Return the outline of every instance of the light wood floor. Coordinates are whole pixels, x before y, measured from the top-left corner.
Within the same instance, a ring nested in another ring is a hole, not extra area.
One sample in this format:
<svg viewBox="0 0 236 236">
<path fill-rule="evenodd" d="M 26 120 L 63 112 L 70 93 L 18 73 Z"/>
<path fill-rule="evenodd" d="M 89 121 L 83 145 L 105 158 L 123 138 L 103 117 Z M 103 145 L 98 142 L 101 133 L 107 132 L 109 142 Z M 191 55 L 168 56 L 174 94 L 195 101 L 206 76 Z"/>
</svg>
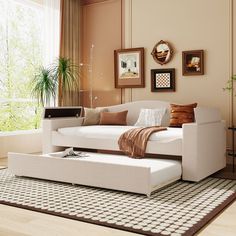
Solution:
<svg viewBox="0 0 236 236">
<path fill-rule="evenodd" d="M 46 214 L 39 213 L 18 208 L 6 206 L 0 204 L 0 236 L 134 236 L 139 234 L 131 233 L 114 229 L 81 222 L 67 219 Z M 223 213 L 216 218 L 201 231 L 198 236 L 236 236 L 236 201 L 231 206 L 226 209 Z M 0 166 L 6 165 L 7 161 L 6 159 L 0 159 Z"/>
</svg>

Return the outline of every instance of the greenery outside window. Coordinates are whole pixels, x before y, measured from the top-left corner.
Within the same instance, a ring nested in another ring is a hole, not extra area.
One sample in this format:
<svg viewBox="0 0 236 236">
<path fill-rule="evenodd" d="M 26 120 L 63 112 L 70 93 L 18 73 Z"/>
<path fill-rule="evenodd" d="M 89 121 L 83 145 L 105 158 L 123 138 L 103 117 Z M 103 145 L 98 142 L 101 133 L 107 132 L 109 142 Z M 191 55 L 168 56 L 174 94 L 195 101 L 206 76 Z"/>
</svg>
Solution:
<svg viewBox="0 0 236 236">
<path fill-rule="evenodd" d="M 38 103 L 36 99 L 32 99 L 30 83 L 35 74 L 37 68 L 44 64 L 44 44 L 45 24 L 41 23 L 45 21 L 45 13 L 42 1 L 30 0 L 0 0 L 1 17 L 0 18 L 0 43 L 1 47 L 0 54 L 0 132 L 22 130 L 36 129 L 40 127 L 41 122 L 42 106 Z"/>
</svg>

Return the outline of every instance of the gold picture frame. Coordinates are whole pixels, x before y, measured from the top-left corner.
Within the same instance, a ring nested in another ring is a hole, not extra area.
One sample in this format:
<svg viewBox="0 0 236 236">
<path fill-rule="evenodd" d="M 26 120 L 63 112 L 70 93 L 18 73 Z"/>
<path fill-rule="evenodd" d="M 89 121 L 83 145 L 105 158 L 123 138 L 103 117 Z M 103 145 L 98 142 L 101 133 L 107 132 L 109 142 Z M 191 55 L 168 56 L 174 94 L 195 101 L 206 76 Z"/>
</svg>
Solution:
<svg viewBox="0 0 236 236">
<path fill-rule="evenodd" d="M 151 54 L 156 62 L 161 65 L 167 64 L 172 59 L 173 55 L 173 49 L 171 45 L 166 41 L 161 40 L 155 45 L 151 53 Z"/>
</svg>

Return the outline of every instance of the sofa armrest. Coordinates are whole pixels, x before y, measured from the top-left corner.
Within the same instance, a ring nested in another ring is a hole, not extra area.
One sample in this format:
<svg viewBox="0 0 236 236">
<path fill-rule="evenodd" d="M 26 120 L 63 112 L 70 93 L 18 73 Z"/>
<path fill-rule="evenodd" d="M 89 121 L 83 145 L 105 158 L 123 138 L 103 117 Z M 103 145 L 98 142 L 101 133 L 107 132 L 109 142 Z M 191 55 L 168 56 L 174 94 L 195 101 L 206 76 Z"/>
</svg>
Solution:
<svg viewBox="0 0 236 236">
<path fill-rule="evenodd" d="M 81 126 L 83 122 L 83 117 L 67 117 L 65 118 L 57 118 L 47 119 L 43 119 L 42 124 L 42 128 L 43 132 L 42 137 L 43 138 L 42 143 L 43 147 L 42 148 L 44 154 L 53 152 L 61 149 L 53 148 L 52 141 L 52 133 L 53 131 L 57 131 L 60 128 L 68 127 L 72 127 Z"/>
<path fill-rule="evenodd" d="M 183 172 L 183 179 L 191 181 L 198 181 L 225 167 L 226 165 L 226 130 L 224 121 L 220 121 L 216 122 L 212 122 L 197 124 L 199 123 L 189 123 L 183 125 L 183 137 L 182 150 L 183 154 L 182 158 Z"/>
</svg>

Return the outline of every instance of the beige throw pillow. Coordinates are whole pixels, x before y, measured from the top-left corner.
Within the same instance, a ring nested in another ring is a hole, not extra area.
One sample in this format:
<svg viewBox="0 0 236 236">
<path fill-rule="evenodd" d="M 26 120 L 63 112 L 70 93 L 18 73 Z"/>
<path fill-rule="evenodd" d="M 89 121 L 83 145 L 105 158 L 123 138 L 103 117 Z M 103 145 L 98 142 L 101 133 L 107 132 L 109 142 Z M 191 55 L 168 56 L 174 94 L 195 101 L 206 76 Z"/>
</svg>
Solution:
<svg viewBox="0 0 236 236">
<path fill-rule="evenodd" d="M 106 108 L 84 108 L 84 114 L 85 118 L 83 124 L 84 126 L 93 125 L 98 125 L 100 121 L 100 113 L 103 112 L 108 111 L 108 109 Z"/>
</svg>

